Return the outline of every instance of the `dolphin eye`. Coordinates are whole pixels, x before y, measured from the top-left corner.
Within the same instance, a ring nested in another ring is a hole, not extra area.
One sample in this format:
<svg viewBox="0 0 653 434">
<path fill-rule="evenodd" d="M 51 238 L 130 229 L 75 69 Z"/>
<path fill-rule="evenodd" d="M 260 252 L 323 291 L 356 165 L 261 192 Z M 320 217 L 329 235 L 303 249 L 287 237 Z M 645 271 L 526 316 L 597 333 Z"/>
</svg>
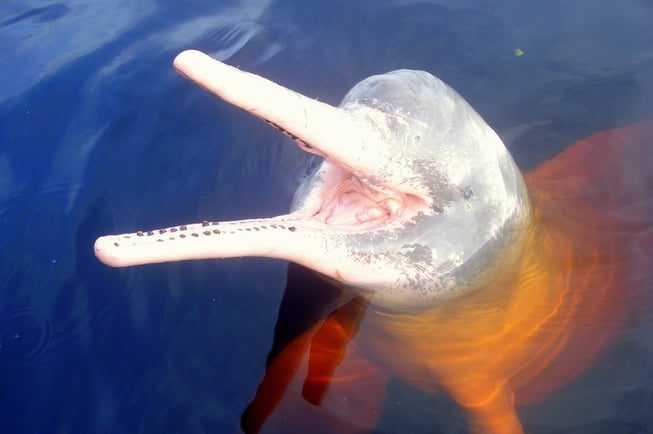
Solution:
<svg viewBox="0 0 653 434">
<path fill-rule="evenodd" d="M 465 188 L 463 194 L 465 199 L 468 199 L 472 197 L 473 195 L 473 189 L 469 186 Z"/>
</svg>

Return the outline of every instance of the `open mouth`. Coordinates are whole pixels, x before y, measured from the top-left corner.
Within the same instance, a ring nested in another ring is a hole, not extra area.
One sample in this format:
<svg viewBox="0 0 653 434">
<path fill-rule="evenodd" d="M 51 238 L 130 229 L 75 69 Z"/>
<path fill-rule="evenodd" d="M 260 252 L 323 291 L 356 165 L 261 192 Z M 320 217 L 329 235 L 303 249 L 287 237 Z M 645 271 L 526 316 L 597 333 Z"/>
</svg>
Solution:
<svg viewBox="0 0 653 434">
<path fill-rule="evenodd" d="M 201 53 L 192 51 L 181 54 L 174 63 L 180 73 L 235 105 L 260 118 L 290 137 L 304 150 L 322 157 L 323 161 L 299 188 L 289 214 L 272 218 L 226 222 L 204 222 L 98 238 L 95 247 L 96 256 L 107 265 L 121 266 L 189 259 L 222 258 L 236 256 L 269 256 L 292 260 L 301 260 L 293 249 L 284 249 L 290 242 L 281 235 L 295 232 L 310 234 L 309 239 L 295 242 L 317 242 L 321 238 L 393 229 L 421 214 L 430 212 L 429 199 L 412 192 L 414 186 L 409 184 L 405 192 L 390 187 L 393 176 L 387 176 L 388 159 L 379 156 L 388 153 L 384 138 L 378 136 L 375 119 L 380 117 L 372 111 L 365 113 L 364 119 L 358 119 L 350 113 L 306 97 L 262 78 L 220 63 Z M 251 242 L 244 241 L 250 236 L 254 237 Z M 375 152 L 369 152 L 370 147 L 376 147 Z"/>
<path fill-rule="evenodd" d="M 426 208 L 426 204 L 411 195 L 367 185 L 355 175 L 348 172 L 330 161 L 324 161 L 316 174 L 317 179 L 304 181 L 312 184 L 313 189 L 304 197 L 296 197 L 293 206 L 296 214 L 301 214 L 305 219 L 320 223 L 343 232 L 359 232 L 379 229 L 411 219 Z"/>
<path fill-rule="evenodd" d="M 290 245 L 306 243 L 302 250 L 306 253 L 321 238 L 335 238 L 355 234 L 363 235 L 398 230 L 401 225 L 413 220 L 417 215 L 425 212 L 423 201 L 403 193 L 389 192 L 366 185 L 354 175 L 325 159 L 312 177 L 305 179 L 307 193 L 295 198 L 293 209 L 289 214 L 267 218 L 220 222 L 207 220 L 199 223 L 179 225 L 151 230 L 141 230 L 131 233 L 100 237 L 95 244 L 95 255 L 105 264 L 117 267 L 193 259 L 223 258 L 239 256 L 267 256 L 302 262 Z"/>
<path fill-rule="evenodd" d="M 322 162 L 299 186 L 288 214 L 271 218 L 225 222 L 206 222 L 98 238 L 95 244 L 95 255 L 104 263 L 116 267 L 181 260 L 257 256 L 290 260 L 368 294 L 373 303 L 389 306 L 420 307 L 463 293 L 473 287 L 481 270 L 502 254 L 499 247 L 527 225 L 529 204 L 522 176 L 498 136 L 460 95 L 431 74 L 422 71 L 400 70 L 367 78 L 352 88 L 337 108 L 305 96 L 256 75 L 233 68 L 196 51 L 187 51 L 175 58 L 175 67 L 181 74 L 230 103 L 262 119 L 293 139 L 304 150 L 322 157 Z"/>
</svg>

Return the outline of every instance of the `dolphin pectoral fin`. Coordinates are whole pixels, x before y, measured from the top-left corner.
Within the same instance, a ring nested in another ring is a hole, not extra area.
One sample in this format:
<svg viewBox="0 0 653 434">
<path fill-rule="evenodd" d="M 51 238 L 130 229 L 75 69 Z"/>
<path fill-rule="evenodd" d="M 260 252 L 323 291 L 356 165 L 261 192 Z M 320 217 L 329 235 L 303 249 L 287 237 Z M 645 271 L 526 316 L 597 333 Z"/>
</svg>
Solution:
<svg viewBox="0 0 653 434">
<path fill-rule="evenodd" d="M 252 402 L 241 417 L 241 427 L 245 433 L 276 432 L 346 433 L 359 434 L 372 432 L 381 417 L 385 399 L 386 387 L 389 380 L 388 373 L 366 359 L 354 339 L 344 349 L 340 363 L 326 363 L 330 367 L 335 366 L 335 370 L 328 374 L 328 382 L 316 381 L 315 371 L 309 374 L 309 346 L 319 327 L 312 328 L 286 346 L 270 364 Z M 308 402 L 306 395 L 314 402 Z M 335 326 L 329 325 L 327 330 Z"/>
<path fill-rule="evenodd" d="M 287 420 L 294 431 L 299 426 L 306 426 L 306 432 L 335 432 L 354 433 L 365 432 L 374 426 L 383 406 L 385 386 L 388 380 L 386 374 L 363 358 L 356 345 L 352 343 L 369 303 L 360 297 L 349 299 L 342 290 L 304 267 L 290 262 L 288 270 L 288 278 L 277 321 L 272 348 L 268 356 L 266 371 L 253 399 L 241 417 L 241 427 L 246 434 L 278 429 L 282 431 L 288 429 Z M 333 404 L 345 397 L 349 403 L 347 411 L 356 414 L 352 417 L 344 414 Z"/>
<path fill-rule="evenodd" d="M 343 359 L 347 346 L 357 332 L 361 321 L 365 314 L 369 301 L 361 297 L 356 297 L 328 316 L 312 338 L 309 359 L 308 373 L 303 385 L 302 396 L 309 402 L 315 405 L 321 404 L 333 379 L 334 372 Z"/>
<path fill-rule="evenodd" d="M 286 346 L 322 321 L 328 313 L 335 309 L 342 294 L 341 289 L 335 286 L 306 267 L 290 262 L 288 265 L 286 285 L 281 302 L 274 331 L 274 338 L 272 346 L 267 358 L 268 367 L 272 362 Z"/>
<path fill-rule="evenodd" d="M 255 397 L 245 410 L 241 418 L 241 428 L 245 434 L 258 433 L 283 399 L 286 394 L 308 348 L 310 343 L 311 330 L 293 341 L 285 347 L 266 369 L 264 377 L 257 390 Z"/>
<path fill-rule="evenodd" d="M 288 266 L 286 288 L 281 302 L 275 327 L 272 347 L 267 357 L 265 373 L 254 398 L 241 417 L 241 427 L 245 433 L 254 433 L 259 431 L 276 407 L 281 402 L 301 363 L 310 346 L 310 341 L 321 320 L 335 304 L 341 291 L 318 276 L 312 271 L 300 265 L 290 262 Z"/>
</svg>

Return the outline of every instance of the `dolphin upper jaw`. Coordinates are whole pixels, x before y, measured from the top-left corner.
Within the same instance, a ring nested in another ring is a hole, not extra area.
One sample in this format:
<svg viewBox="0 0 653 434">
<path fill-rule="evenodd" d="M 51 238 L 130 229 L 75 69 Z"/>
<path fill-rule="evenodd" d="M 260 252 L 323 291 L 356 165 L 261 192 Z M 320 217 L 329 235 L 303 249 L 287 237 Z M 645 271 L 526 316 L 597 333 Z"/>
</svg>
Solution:
<svg viewBox="0 0 653 434">
<path fill-rule="evenodd" d="M 109 265 L 121 266 L 189 259 L 222 258 L 238 256 L 268 256 L 295 261 L 340 282 L 371 299 L 373 303 L 388 309 L 423 309 L 481 287 L 487 271 L 506 259 L 505 246 L 520 242 L 530 223 L 530 207 L 523 178 L 498 136 L 461 96 L 431 74 L 421 71 L 401 70 L 368 78 L 352 88 L 338 108 L 313 100 L 258 76 L 228 66 L 192 50 L 179 55 L 174 64 L 181 73 L 227 101 L 265 120 L 295 140 L 303 149 L 323 157 L 321 165 L 300 184 L 288 215 L 266 219 L 204 223 L 98 238 L 95 246 L 96 256 Z"/>
</svg>

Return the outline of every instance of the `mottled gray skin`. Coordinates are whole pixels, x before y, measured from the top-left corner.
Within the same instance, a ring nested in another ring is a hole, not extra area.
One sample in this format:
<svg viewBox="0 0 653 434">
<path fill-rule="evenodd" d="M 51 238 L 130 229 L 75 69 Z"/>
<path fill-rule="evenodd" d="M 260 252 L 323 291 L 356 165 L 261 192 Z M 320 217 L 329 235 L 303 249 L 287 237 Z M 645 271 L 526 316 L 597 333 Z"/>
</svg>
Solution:
<svg viewBox="0 0 653 434">
<path fill-rule="evenodd" d="M 415 190 L 424 189 L 432 200 L 430 212 L 421 212 L 401 226 L 349 234 L 345 242 L 355 248 L 350 250 L 351 258 L 361 263 L 395 261 L 405 271 L 406 279 L 389 289 L 400 297 L 412 297 L 411 305 L 431 306 L 433 298 L 444 299 L 460 295 L 483 285 L 485 275 L 490 275 L 494 264 L 499 263 L 505 251 L 522 240 L 530 218 L 528 194 L 521 173 L 500 140 L 484 121 L 460 95 L 436 77 L 423 71 L 398 70 L 364 79 L 348 92 L 339 107 L 354 114 L 372 109 L 376 113 L 383 113 L 385 140 L 392 144 L 382 159 L 410 161 L 411 175 L 400 181 L 402 185 L 413 185 Z M 320 190 L 322 184 L 321 167 L 317 167 L 303 181 L 296 193 L 290 211 L 301 210 L 312 192 Z M 367 179 L 370 184 L 383 184 L 385 179 Z"/>
<path fill-rule="evenodd" d="M 461 96 L 437 78 L 424 71 L 400 70 L 367 78 L 352 88 L 338 108 L 303 96 L 260 77 L 223 64 L 199 52 L 184 52 L 175 60 L 175 66 L 184 75 L 229 102 L 265 120 L 295 140 L 301 148 L 324 158 L 320 164 L 299 186 L 288 215 L 265 219 L 211 224 L 223 230 L 207 232 L 200 224 L 184 226 L 205 236 L 159 239 L 131 234 L 103 237 L 96 242 L 96 255 L 108 265 L 121 266 L 188 259 L 264 256 L 292 260 L 338 281 L 382 308 L 397 310 L 421 310 L 482 287 L 494 269 L 516 250 L 530 225 L 530 206 L 523 178 L 499 137 Z"/>
</svg>

